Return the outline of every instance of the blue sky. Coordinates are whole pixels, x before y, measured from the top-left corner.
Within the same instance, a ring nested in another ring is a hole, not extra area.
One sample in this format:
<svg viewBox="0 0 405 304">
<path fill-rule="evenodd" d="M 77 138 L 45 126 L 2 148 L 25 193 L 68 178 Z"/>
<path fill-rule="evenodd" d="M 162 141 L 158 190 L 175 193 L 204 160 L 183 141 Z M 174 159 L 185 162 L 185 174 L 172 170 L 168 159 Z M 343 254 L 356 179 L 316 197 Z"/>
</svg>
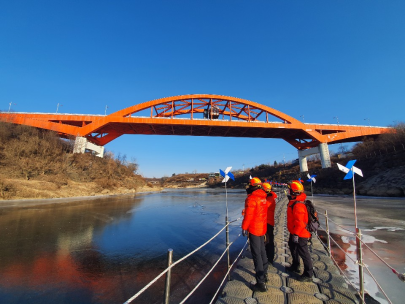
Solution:
<svg viewBox="0 0 405 304">
<path fill-rule="evenodd" d="M 7 110 L 11 101 L 13 111 L 30 112 L 55 112 L 58 103 L 62 104 L 58 112 L 73 113 L 104 114 L 106 104 L 109 113 L 143 102 L 164 97 L 197 93 L 225 95 L 246 99 L 272 107 L 298 119 L 313 123 L 336 123 L 336 116 L 344 124 L 387 126 L 404 120 L 405 94 L 405 1 L 282 1 L 270 0 L 142 1 L 2 1 L 0 12 L 0 110 Z M 186 172 L 209 172 L 230 166 L 236 169 L 297 158 L 297 150 L 280 139 L 268 139 L 126 135 L 106 145 L 106 149 L 138 161 L 140 173 L 149 178 Z M 337 151 L 337 146 L 331 146 L 331 151 Z"/>
</svg>

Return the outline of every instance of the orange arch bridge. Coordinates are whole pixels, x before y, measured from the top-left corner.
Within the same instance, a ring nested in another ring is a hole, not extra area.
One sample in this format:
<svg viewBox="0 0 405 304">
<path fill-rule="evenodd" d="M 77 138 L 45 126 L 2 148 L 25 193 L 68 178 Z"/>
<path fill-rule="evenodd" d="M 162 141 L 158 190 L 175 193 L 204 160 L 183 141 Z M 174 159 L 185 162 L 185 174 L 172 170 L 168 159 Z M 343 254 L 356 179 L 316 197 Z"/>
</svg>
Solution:
<svg viewBox="0 0 405 304">
<path fill-rule="evenodd" d="M 278 138 L 283 139 L 298 149 L 301 171 L 307 171 L 306 157 L 312 154 L 321 153 L 322 167 L 330 167 L 328 144 L 360 141 L 365 137 L 373 137 L 388 131 L 391 128 L 364 126 L 321 124 L 314 124 L 304 123 L 290 116 L 272 108 L 244 99 L 218 95 L 197 94 L 170 97 L 149 101 L 129 107 L 108 115 L 103 115 L 31 113 L 0 113 L 0 120 L 17 124 L 22 124 L 55 131 L 62 137 L 75 137 L 75 152 L 83 152 L 87 149 L 95 151 L 99 156 L 103 155 L 104 145 L 124 134 L 173 135 L 236 137 L 269 138 Z"/>
</svg>

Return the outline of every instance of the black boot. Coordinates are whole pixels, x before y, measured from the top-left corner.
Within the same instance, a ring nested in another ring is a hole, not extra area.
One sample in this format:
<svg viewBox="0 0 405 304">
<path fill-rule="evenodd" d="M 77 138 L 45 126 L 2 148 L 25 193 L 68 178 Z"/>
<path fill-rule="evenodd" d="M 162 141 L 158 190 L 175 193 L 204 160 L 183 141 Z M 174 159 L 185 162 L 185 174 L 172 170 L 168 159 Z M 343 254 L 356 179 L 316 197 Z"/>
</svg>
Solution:
<svg viewBox="0 0 405 304">
<path fill-rule="evenodd" d="M 269 282 L 268 274 L 266 274 L 268 273 L 264 274 L 265 281 L 266 283 Z"/>
<path fill-rule="evenodd" d="M 302 275 L 297 279 L 301 282 L 313 282 L 313 281 L 312 277 Z"/>
<path fill-rule="evenodd" d="M 299 267 L 296 268 L 291 266 L 287 266 L 289 267 L 285 267 L 285 270 L 288 272 L 292 272 L 299 273 Z"/>
<path fill-rule="evenodd" d="M 266 292 L 267 290 L 265 283 L 256 283 L 256 284 L 252 286 L 252 290 L 254 291 L 261 292 Z"/>
</svg>

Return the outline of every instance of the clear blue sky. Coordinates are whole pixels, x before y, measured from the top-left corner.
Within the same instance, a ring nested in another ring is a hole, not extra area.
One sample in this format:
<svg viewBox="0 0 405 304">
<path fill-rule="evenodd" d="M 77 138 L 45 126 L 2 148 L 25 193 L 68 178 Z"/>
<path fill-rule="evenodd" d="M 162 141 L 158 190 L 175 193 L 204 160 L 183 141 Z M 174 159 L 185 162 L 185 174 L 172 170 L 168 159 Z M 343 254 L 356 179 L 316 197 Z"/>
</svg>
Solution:
<svg viewBox="0 0 405 304">
<path fill-rule="evenodd" d="M 404 120 L 405 97 L 405 1 L 348 1 L 257 0 L 153 1 L 101 1 L 10 1 L 0 0 L 0 110 L 7 110 L 11 101 L 13 111 L 30 112 L 55 112 L 58 103 L 62 104 L 58 112 L 103 114 L 107 104 L 109 113 L 143 102 L 163 97 L 200 93 L 225 95 L 246 99 L 266 105 L 299 119 L 314 123 L 336 123 L 336 115 L 341 124 L 368 125 L 387 126 Z M 106 149 L 116 154 L 121 153 L 138 162 L 140 172 L 147 177 L 156 177 L 189 171 L 209 172 L 230 166 L 240 168 L 297 158 L 297 150 L 282 140 L 268 139 L 126 135 L 106 145 Z M 331 146 L 331 151 L 337 151 L 337 146 Z"/>
</svg>

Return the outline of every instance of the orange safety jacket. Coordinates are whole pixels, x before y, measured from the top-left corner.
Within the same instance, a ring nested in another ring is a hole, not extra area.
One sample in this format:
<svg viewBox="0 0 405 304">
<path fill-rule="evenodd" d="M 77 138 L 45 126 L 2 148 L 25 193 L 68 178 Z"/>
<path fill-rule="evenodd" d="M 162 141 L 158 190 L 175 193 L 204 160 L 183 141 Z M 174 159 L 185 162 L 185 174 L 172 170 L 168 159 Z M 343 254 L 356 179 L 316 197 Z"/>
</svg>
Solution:
<svg viewBox="0 0 405 304">
<path fill-rule="evenodd" d="M 257 189 L 248 196 L 245 201 L 245 213 L 244 218 L 242 224 L 242 229 L 247 231 L 252 234 L 258 236 L 263 236 L 267 231 L 267 213 L 268 203 L 266 199 L 267 195 L 265 191 L 261 189 Z"/>
<path fill-rule="evenodd" d="M 306 199 L 306 193 L 302 193 L 295 198 L 289 201 L 287 209 L 287 227 L 290 233 L 290 234 L 297 235 L 303 238 L 310 238 L 311 234 L 306 228 L 308 221 L 308 214 L 307 209 L 304 203 Z M 292 209 L 293 203 L 294 205 Z"/>
<path fill-rule="evenodd" d="M 271 191 L 269 195 L 267 195 L 267 198 L 266 198 L 269 205 L 267 212 L 267 223 L 271 225 L 272 226 L 274 226 L 275 222 L 274 224 L 275 211 L 276 203 L 275 199 L 277 198 L 277 194 L 275 192 Z"/>
</svg>

